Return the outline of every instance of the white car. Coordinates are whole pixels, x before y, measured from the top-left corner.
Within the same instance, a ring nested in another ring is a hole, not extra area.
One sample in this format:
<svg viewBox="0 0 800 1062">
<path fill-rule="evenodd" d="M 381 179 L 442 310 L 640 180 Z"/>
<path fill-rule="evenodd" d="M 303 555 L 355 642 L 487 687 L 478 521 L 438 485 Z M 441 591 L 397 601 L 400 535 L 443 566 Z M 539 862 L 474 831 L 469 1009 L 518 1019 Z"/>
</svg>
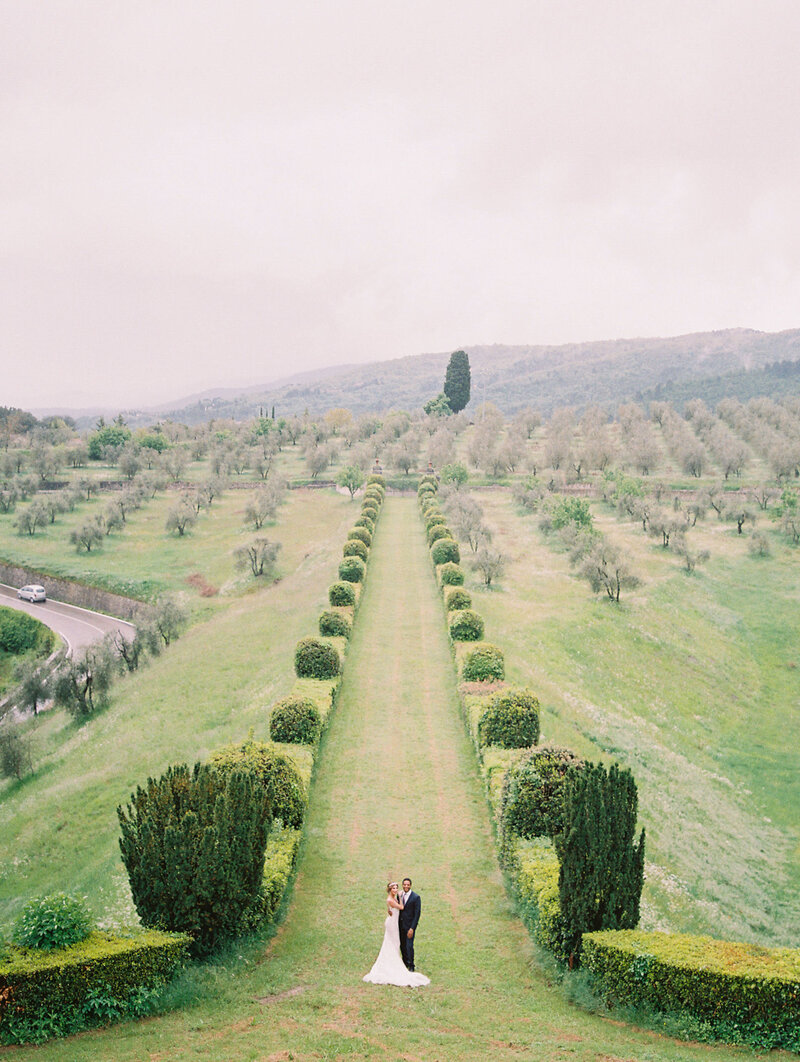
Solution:
<svg viewBox="0 0 800 1062">
<path fill-rule="evenodd" d="M 24 599 L 30 602 L 42 602 L 46 601 L 46 593 L 43 586 L 35 584 L 31 584 L 22 587 L 18 590 L 17 595 L 19 599 Z"/>
</svg>

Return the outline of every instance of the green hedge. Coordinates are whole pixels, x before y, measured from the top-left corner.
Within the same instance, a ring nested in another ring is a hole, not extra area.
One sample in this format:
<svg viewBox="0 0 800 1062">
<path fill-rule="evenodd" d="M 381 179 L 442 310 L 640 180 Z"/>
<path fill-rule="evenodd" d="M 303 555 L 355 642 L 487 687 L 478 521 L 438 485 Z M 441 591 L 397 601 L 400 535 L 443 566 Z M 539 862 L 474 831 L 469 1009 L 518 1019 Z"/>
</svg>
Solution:
<svg viewBox="0 0 800 1062">
<path fill-rule="evenodd" d="M 356 602 L 356 593 L 354 584 L 347 582 L 336 582 L 329 587 L 328 593 L 330 605 L 335 607 L 340 606 L 355 606 Z"/>
<path fill-rule="evenodd" d="M 427 535 L 428 545 L 432 547 L 435 542 L 445 539 L 449 539 L 453 540 L 453 535 L 450 529 L 443 523 L 436 523 L 429 528 Z"/>
<path fill-rule="evenodd" d="M 449 613 L 449 633 L 453 641 L 476 642 L 482 639 L 484 632 L 484 621 L 479 614 L 470 609 L 462 609 Z"/>
<path fill-rule="evenodd" d="M 351 625 L 349 619 L 345 615 L 340 612 L 330 610 L 326 610 L 319 616 L 319 633 L 324 636 L 341 636 L 349 639 L 351 631 Z"/>
<path fill-rule="evenodd" d="M 359 583 L 363 581 L 366 571 L 366 566 L 364 562 L 360 557 L 354 556 L 347 556 L 340 562 L 338 570 L 339 578 L 344 581 L 354 583 Z"/>
<path fill-rule="evenodd" d="M 365 527 L 370 533 L 370 535 L 374 534 L 375 526 L 375 522 L 370 517 L 362 515 L 355 522 L 355 527 Z"/>
<path fill-rule="evenodd" d="M 0 607 L 0 649 L 12 655 L 18 655 L 38 647 L 43 653 L 49 652 L 55 641 L 52 631 L 34 617 L 26 613 L 12 608 Z"/>
<path fill-rule="evenodd" d="M 280 818 L 284 826 L 300 829 L 305 813 L 307 798 L 302 779 L 294 763 L 275 746 L 267 743 L 248 740 L 242 743 L 223 746 L 212 754 L 209 761 L 215 769 L 225 771 L 247 771 L 257 779 L 266 794 L 273 818 Z"/>
<path fill-rule="evenodd" d="M 271 921 L 276 916 L 295 865 L 302 835 L 301 831 L 288 828 L 276 831 L 270 836 L 265 853 L 264 874 L 256 905 L 253 912 L 253 929 L 260 923 Z"/>
<path fill-rule="evenodd" d="M 379 473 L 371 473 L 367 479 L 367 488 L 374 484 L 379 486 L 385 492 L 385 481 L 383 475 Z"/>
<path fill-rule="evenodd" d="M 272 708 L 270 715 L 270 737 L 277 742 L 314 745 L 319 738 L 322 727 L 322 719 L 317 705 L 309 697 L 289 696 L 277 702 Z"/>
<path fill-rule="evenodd" d="M 350 530 L 347 537 L 351 540 L 357 540 L 361 541 L 369 547 L 372 542 L 372 535 L 366 527 L 358 526 Z"/>
<path fill-rule="evenodd" d="M 627 1003 L 646 1003 L 657 1010 L 690 1013 L 732 1032 L 748 1032 L 763 1046 L 780 1046 L 796 1051 L 800 1048 L 800 949 L 766 948 L 757 945 L 717 940 L 709 937 L 633 930 L 609 930 L 583 934 L 581 965 L 589 971 L 596 986 L 609 998 Z"/>
<path fill-rule="evenodd" d="M 520 748 L 535 745 L 539 735 L 539 703 L 535 696 L 527 689 L 504 689 L 491 697 L 487 706 L 481 717 L 478 728 L 479 745 L 497 745 L 503 748 Z"/>
<path fill-rule="evenodd" d="M 454 587 L 447 590 L 445 594 L 445 605 L 447 612 L 452 611 L 471 608 L 472 602 L 471 595 L 466 591 L 459 587 Z"/>
<path fill-rule="evenodd" d="M 462 568 L 456 563 L 448 562 L 440 566 L 439 571 L 439 578 L 442 586 L 459 586 L 464 584 L 464 573 Z"/>
<path fill-rule="evenodd" d="M 488 643 L 483 643 L 472 648 L 466 653 L 462 667 L 462 680 L 466 682 L 483 682 L 500 681 L 505 678 L 504 657 L 502 650 L 496 646 Z"/>
<path fill-rule="evenodd" d="M 107 1023 L 122 1017 L 146 1012 L 155 991 L 171 979 L 187 960 L 191 937 L 185 934 L 171 934 L 148 929 L 129 938 L 95 931 L 85 941 L 57 951 L 45 952 L 9 948 L 0 963 L 0 1040 L 6 1043 L 41 1042 L 51 1037 L 68 1035 L 84 1028 Z"/>
<path fill-rule="evenodd" d="M 343 546 L 343 557 L 353 556 L 357 556 L 366 563 L 368 558 L 369 548 L 366 544 L 359 539 L 347 539 Z"/>
<path fill-rule="evenodd" d="M 295 649 L 295 672 L 299 678 L 329 679 L 334 678 L 339 674 L 341 663 L 339 655 L 334 646 L 329 643 L 321 641 L 315 638 L 306 638 L 298 642 Z"/>
<path fill-rule="evenodd" d="M 559 862 L 550 839 L 538 838 L 533 841 L 519 841 L 506 850 L 506 859 L 516 891 L 523 919 L 540 945 L 560 957 L 563 955 L 566 926 L 561 914 L 559 894 Z"/>
<path fill-rule="evenodd" d="M 501 821 L 504 830 L 527 838 L 542 836 L 552 837 L 564 829 L 564 808 L 563 804 L 566 780 L 570 771 L 582 769 L 584 762 L 571 749 L 546 745 L 530 750 L 506 772 L 503 787 Z"/>
<path fill-rule="evenodd" d="M 379 513 L 379 508 L 371 499 L 367 499 L 362 503 L 361 510 L 361 515 L 366 516 L 374 522 L 376 521 Z"/>
<path fill-rule="evenodd" d="M 431 552 L 434 564 L 438 566 L 448 563 L 453 563 L 458 564 L 460 561 L 460 551 L 457 543 L 453 539 L 445 538 L 434 543 L 432 547 Z"/>
</svg>

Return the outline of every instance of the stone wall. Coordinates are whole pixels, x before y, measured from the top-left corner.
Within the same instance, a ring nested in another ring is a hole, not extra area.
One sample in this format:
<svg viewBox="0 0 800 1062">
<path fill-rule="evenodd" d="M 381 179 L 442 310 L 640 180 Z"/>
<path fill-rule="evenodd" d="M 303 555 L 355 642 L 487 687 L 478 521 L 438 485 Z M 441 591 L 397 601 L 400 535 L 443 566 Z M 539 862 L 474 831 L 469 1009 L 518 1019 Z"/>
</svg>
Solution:
<svg viewBox="0 0 800 1062">
<path fill-rule="evenodd" d="M 6 563 L 0 561 L 0 582 L 16 588 L 32 583 L 44 585 L 48 597 L 74 605 L 115 616 L 122 619 L 133 620 L 147 609 L 146 605 L 139 601 L 98 588 L 62 578 L 51 576 L 35 570 Z"/>
</svg>

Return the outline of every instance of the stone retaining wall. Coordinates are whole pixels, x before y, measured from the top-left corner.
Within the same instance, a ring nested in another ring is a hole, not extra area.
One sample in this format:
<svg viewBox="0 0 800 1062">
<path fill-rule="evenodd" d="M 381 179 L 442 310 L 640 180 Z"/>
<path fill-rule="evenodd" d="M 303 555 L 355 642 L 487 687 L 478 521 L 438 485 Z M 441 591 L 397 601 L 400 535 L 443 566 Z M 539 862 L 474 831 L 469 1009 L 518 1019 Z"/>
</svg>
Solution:
<svg viewBox="0 0 800 1062">
<path fill-rule="evenodd" d="M 0 561 L 0 582 L 17 588 L 30 583 L 37 583 L 45 586 L 48 597 L 74 605 L 115 616 L 122 619 L 135 620 L 148 607 L 141 602 L 95 587 L 59 577 L 55 577 L 29 568 L 13 565 Z"/>
</svg>

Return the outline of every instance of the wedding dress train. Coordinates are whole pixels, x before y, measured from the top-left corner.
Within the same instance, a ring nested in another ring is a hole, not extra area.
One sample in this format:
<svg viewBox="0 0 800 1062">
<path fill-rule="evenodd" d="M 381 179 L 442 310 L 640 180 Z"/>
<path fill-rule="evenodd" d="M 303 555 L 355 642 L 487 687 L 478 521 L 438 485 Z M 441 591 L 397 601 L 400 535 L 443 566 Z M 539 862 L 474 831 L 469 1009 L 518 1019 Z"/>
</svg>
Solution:
<svg viewBox="0 0 800 1062">
<path fill-rule="evenodd" d="M 408 970 L 404 964 L 400 952 L 399 929 L 399 911 L 393 907 L 385 921 L 385 932 L 378 956 L 369 973 L 363 977 L 363 981 L 376 984 L 384 984 L 400 986 L 419 987 L 430 984 L 430 979 L 422 974 Z"/>
</svg>

